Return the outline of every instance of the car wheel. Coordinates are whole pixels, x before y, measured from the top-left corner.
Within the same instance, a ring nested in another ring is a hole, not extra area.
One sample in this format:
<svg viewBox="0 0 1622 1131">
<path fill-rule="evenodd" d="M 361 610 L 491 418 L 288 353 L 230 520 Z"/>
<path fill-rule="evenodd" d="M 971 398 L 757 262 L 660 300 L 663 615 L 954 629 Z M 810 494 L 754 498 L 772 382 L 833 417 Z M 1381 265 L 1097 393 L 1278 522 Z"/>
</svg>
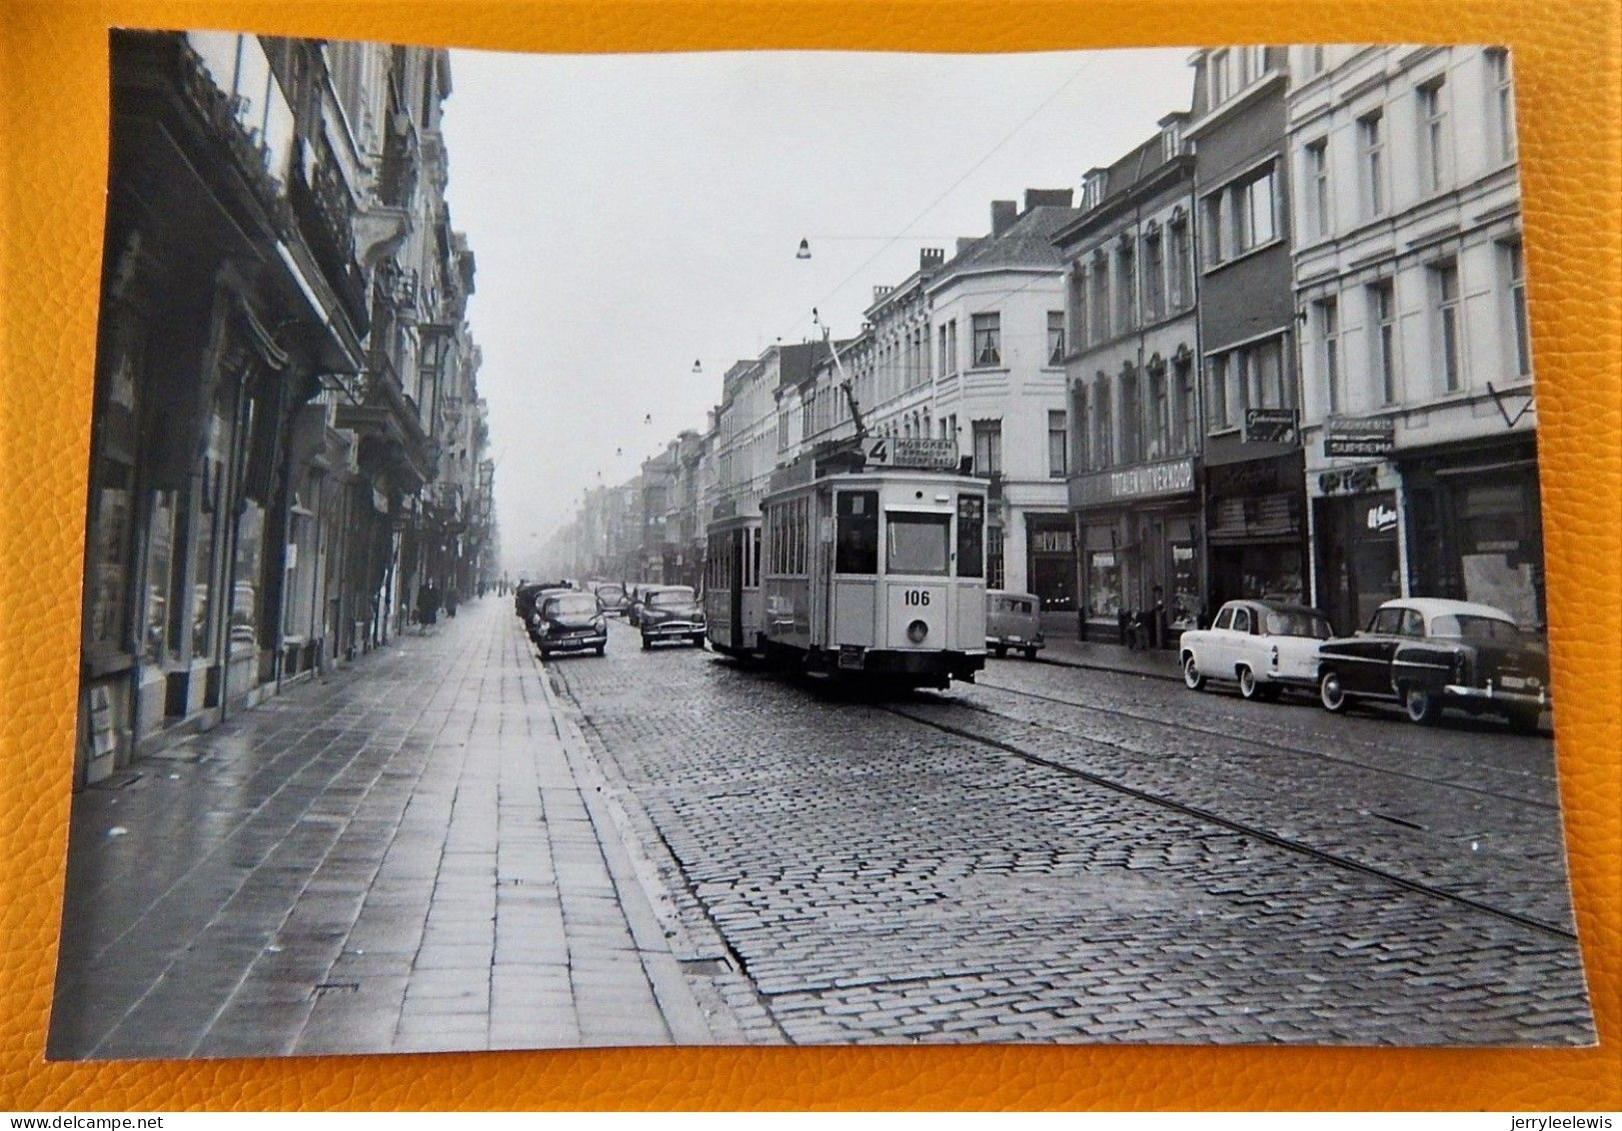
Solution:
<svg viewBox="0 0 1622 1131">
<path fill-rule="evenodd" d="M 1028 660 L 1034 661 L 1037 657 L 1038 653 L 1038 649 L 1033 647 L 1028 647 L 1023 650 L 1025 658 Z"/>
<path fill-rule="evenodd" d="M 1517 732 L 1525 734 L 1539 734 L 1542 708 L 1538 707 L 1517 707 L 1509 710 L 1508 716 L 1511 727 Z"/>
<path fill-rule="evenodd" d="M 1263 697 L 1263 687 L 1257 682 L 1252 668 L 1247 665 L 1243 665 L 1239 668 L 1238 675 L 1239 688 L 1242 698 L 1253 701 Z"/>
<path fill-rule="evenodd" d="M 1424 725 L 1433 725 L 1441 719 L 1442 705 L 1440 697 L 1430 691 L 1415 687 L 1407 690 L 1404 695 L 1404 705 L 1408 718 L 1414 723 Z"/>
<path fill-rule="evenodd" d="M 1006 658 L 1007 654 L 1007 650 L 1006 646 L 1000 645 L 995 645 L 992 649 L 993 654 L 999 658 Z"/>
<path fill-rule="evenodd" d="M 1195 656 L 1191 653 L 1185 657 L 1183 665 L 1183 673 L 1185 684 L 1191 690 L 1199 691 L 1204 689 L 1207 682 L 1206 678 L 1199 668 Z"/>
<path fill-rule="evenodd" d="M 1339 673 L 1332 670 L 1322 674 L 1319 684 L 1320 702 L 1324 708 L 1332 713 L 1343 713 L 1351 703 L 1344 689 Z"/>
<path fill-rule="evenodd" d="M 606 647 L 605 643 L 595 646 L 595 653 L 598 657 L 602 657 L 605 655 Z"/>
<path fill-rule="evenodd" d="M 651 637 L 644 633 L 641 637 L 641 646 L 643 650 L 650 650 L 652 645 Z"/>
</svg>

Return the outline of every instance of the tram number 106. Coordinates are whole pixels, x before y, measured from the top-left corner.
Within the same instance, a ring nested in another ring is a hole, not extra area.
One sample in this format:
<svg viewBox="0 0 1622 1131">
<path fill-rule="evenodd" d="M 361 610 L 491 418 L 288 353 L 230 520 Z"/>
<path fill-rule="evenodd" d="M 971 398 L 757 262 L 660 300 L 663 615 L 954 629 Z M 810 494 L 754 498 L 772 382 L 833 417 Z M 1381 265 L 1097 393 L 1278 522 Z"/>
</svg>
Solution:
<svg viewBox="0 0 1622 1131">
<path fill-rule="evenodd" d="M 931 592 L 922 590 L 905 590 L 904 595 L 904 605 L 913 607 L 928 606 L 931 600 Z"/>
</svg>

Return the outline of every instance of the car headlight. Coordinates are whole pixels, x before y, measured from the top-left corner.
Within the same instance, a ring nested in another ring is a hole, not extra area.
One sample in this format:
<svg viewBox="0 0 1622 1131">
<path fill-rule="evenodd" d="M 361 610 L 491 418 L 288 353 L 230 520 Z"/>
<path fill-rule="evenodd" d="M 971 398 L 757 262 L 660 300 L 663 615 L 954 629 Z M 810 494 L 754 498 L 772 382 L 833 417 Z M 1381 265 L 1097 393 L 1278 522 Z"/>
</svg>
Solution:
<svg viewBox="0 0 1622 1131">
<path fill-rule="evenodd" d="M 915 644 L 921 643 L 928 636 L 928 625 L 921 620 L 914 620 L 907 626 L 906 633 L 909 640 Z"/>
<path fill-rule="evenodd" d="M 606 630 L 606 623 L 605 619 L 602 615 L 598 615 L 591 621 L 591 627 L 596 631 L 600 632 Z"/>
<path fill-rule="evenodd" d="M 538 634 L 542 636 L 549 635 L 552 627 L 549 621 L 541 620 L 538 626 Z"/>
</svg>

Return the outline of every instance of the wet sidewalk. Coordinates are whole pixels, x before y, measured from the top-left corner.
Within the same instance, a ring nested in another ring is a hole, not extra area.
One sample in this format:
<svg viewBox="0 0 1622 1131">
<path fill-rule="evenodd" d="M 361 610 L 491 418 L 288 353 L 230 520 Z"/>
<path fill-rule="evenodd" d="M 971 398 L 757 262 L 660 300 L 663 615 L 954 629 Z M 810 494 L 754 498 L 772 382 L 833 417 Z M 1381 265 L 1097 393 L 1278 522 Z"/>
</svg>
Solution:
<svg viewBox="0 0 1622 1131">
<path fill-rule="evenodd" d="M 492 1049 L 707 1041 L 710 1034 L 595 788 L 583 745 L 561 739 L 536 663 L 505 599 L 472 602 L 425 636 L 409 634 L 326 680 L 301 685 L 74 798 L 66 912 L 49 1050 L 51 1059 L 162 1058 Z"/>
<path fill-rule="evenodd" d="M 1133 649 L 1117 643 L 1077 639 L 1073 615 L 1061 614 L 1050 617 L 1044 613 L 1043 626 L 1046 644 L 1038 657 L 1046 662 L 1077 668 L 1140 675 L 1154 678 L 1182 681 L 1175 647 L 1160 649 Z M 1062 616 L 1069 623 L 1055 624 Z"/>
</svg>

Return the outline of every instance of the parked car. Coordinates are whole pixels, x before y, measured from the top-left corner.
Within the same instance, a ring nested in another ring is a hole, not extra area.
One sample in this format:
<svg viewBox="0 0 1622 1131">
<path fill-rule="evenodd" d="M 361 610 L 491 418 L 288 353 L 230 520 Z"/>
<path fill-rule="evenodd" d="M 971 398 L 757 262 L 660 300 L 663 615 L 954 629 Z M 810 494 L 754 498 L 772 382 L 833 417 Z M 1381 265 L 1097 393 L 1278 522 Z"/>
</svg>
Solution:
<svg viewBox="0 0 1622 1131">
<path fill-rule="evenodd" d="M 1310 607 L 1268 600 L 1237 600 L 1224 603 L 1209 629 L 1184 630 L 1179 639 L 1179 657 L 1187 687 L 1201 691 L 1210 680 L 1236 683 L 1244 699 L 1276 700 L 1286 687 L 1312 691 L 1318 684 L 1319 646 L 1334 635 L 1325 614 Z"/>
<path fill-rule="evenodd" d="M 1519 730 L 1535 732 L 1550 701 L 1548 657 L 1543 647 L 1523 633 L 1509 614 L 1492 606 L 1453 600 L 1419 598 L 1387 601 L 1375 611 L 1367 628 L 1351 637 L 1332 639 L 1321 646 L 1319 658 L 1319 692 L 1322 705 L 1331 712 L 1342 712 L 1360 698 L 1400 702 L 1412 722 L 1436 724 L 1445 708 L 1503 715 Z"/>
<path fill-rule="evenodd" d="M 986 596 L 987 608 L 986 647 L 996 656 L 1005 657 L 1011 649 L 1021 651 L 1027 659 L 1035 659 L 1038 651 L 1046 645 L 1041 628 L 1041 599 L 1033 594 L 988 589 Z"/>
<path fill-rule="evenodd" d="M 570 590 L 554 590 L 542 596 L 538 602 L 533 635 L 543 658 L 561 651 L 594 650 L 599 657 L 605 653 L 608 631 L 606 621 L 591 594 Z"/>
<path fill-rule="evenodd" d="M 596 588 L 595 595 L 600 609 L 608 616 L 624 616 L 629 606 L 630 600 L 625 587 L 617 582 L 602 582 Z"/>
<path fill-rule="evenodd" d="M 705 616 L 693 589 L 688 586 L 650 587 L 643 595 L 638 617 L 643 649 L 649 648 L 658 640 L 685 639 L 702 648 L 705 637 Z"/>
<path fill-rule="evenodd" d="M 546 599 L 574 592 L 568 588 L 560 585 L 552 584 L 536 588 L 530 597 L 531 611 L 527 620 L 526 626 L 532 641 L 540 642 L 539 629 L 542 622 L 542 607 Z"/>
</svg>

